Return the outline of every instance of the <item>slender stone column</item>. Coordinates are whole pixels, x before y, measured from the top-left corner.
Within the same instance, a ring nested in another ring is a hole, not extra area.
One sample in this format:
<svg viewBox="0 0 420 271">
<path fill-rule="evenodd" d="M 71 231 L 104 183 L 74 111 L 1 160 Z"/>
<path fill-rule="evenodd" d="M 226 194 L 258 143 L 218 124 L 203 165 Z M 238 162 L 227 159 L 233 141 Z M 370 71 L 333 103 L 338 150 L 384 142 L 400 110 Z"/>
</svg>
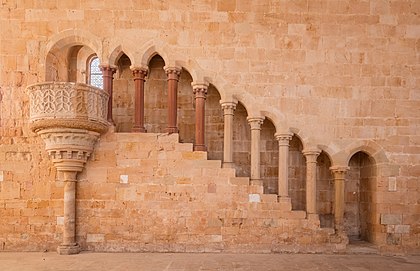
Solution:
<svg viewBox="0 0 420 271">
<path fill-rule="evenodd" d="M 63 238 L 63 242 L 58 248 L 58 253 L 64 255 L 75 254 L 79 253 L 80 249 L 79 245 L 76 242 L 75 234 L 76 222 L 75 206 L 76 202 L 76 179 L 77 171 L 62 171 L 64 180 L 64 221 Z"/>
<path fill-rule="evenodd" d="M 103 74 L 103 88 L 109 95 L 108 105 L 108 109 L 107 120 L 112 124 L 114 124 L 113 120 L 112 111 L 113 91 L 113 75 L 116 71 L 116 68 L 108 65 L 104 65 L 106 66 L 100 66 L 100 68 Z"/>
<path fill-rule="evenodd" d="M 234 111 L 236 108 L 236 104 L 238 103 L 232 102 L 221 102 L 222 110 L 223 108 L 224 122 L 224 146 L 223 163 L 223 167 L 227 168 L 231 168 L 234 167 L 233 160 L 233 121 Z"/>
<path fill-rule="evenodd" d="M 264 118 L 260 117 L 248 117 L 247 119 L 251 128 L 251 184 L 256 185 L 262 185 L 262 182 L 260 174 L 260 140 L 261 126 L 263 122 Z"/>
<path fill-rule="evenodd" d="M 275 136 L 278 141 L 279 147 L 279 157 L 278 180 L 278 192 L 279 200 L 290 201 L 288 189 L 288 173 L 289 163 L 288 159 L 289 147 L 289 142 L 292 137 L 292 133 L 276 133 Z"/>
<path fill-rule="evenodd" d="M 343 231 L 344 204 L 344 196 L 345 186 L 344 188 L 345 175 L 348 169 L 348 167 L 344 166 L 332 166 L 334 167 L 330 167 L 330 169 L 333 174 L 334 178 L 335 194 L 334 211 L 335 229 L 338 231 Z"/>
<path fill-rule="evenodd" d="M 168 120 L 167 127 L 166 131 L 169 133 L 178 133 L 177 120 L 177 92 L 179 79 L 181 71 L 181 68 L 175 67 L 164 67 L 165 71 L 167 75 L 168 87 Z"/>
<path fill-rule="evenodd" d="M 192 84 L 193 88 L 193 92 L 195 96 L 195 136 L 194 151 L 206 151 L 207 149 L 204 142 L 205 134 L 205 102 L 207 93 L 208 85 L 204 84 Z"/>
<path fill-rule="evenodd" d="M 317 158 L 320 153 L 320 150 L 303 150 L 303 154 L 305 155 L 306 161 L 306 208 L 307 214 L 316 214 L 317 209 L 316 208 L 316 189 L 317 173 L 316 175 L 317 167 L 316 169 L 317 162 Z"/>
<path fill-rule="evenodd" d="M 147 68 L 140 67 L 140 68 L 136 67 L 132 69 L 134 78 L 135 88 L 135 113 L 134 118 L 135 116 L 134 124 L 132 130 L 132 132 L 139 132 L 143 133 L 147 131 L 146 130 L 144 126 L 144 86 L 145 78 L 147 74 Z"/>
</svg>

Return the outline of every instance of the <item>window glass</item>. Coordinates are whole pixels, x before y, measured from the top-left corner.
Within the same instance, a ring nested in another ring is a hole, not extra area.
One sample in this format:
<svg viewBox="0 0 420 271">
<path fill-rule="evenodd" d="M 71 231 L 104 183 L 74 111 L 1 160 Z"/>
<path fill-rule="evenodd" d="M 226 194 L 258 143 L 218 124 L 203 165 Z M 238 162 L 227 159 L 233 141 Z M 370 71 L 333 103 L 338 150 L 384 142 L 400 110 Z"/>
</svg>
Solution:
<svg viewBox="0 0 420 271">
<path fill-rule="evenodd" d="M 92 85 L 99 88 L 103 88 L 103 82 L 102 73 L 99 67 L 99 58 L 97 57 L 95 57 L 91 60 L 89 69 L 90 71 L 89 77 L 90 79 L 90 85 Z"/>
</svg>

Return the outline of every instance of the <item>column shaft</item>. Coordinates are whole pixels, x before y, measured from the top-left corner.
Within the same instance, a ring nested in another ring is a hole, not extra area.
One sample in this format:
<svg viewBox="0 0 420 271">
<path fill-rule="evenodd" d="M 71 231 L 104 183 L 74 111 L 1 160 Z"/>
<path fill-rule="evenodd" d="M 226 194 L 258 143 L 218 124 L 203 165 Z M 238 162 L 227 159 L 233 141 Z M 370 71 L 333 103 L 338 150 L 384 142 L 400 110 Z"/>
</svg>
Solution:
<svg viewBox="0 0 420 271">
<path fill-rule="evenodd" d="M 233 121 L 234 111 L 236 108 L 236 103 L 232 102 L 222 102 L 221 105 L 223 110 L 224 120 L 224 146 L 223 151 L 224 149 L 223 158 L 223 167 L 233 167 Z"/>
<path fill-rule="evenodd" d="M 64 179 L 64 219 L 63 236 L 63 240 L 62 244 L 58 248 L 59 254 L 66 254 L 64 255 L 72 254 L 76 254 L 81 250 L 76 242 L 76 179 L 77 171 L 62 171 Z"/>
<path fill-rule="evenodd" d="M 177 93 L 178 85 L 181 69 L 176 67 L 165 67 L 165 71 L 167 75 L 168 89 L 168 115 L 167 132 L 170 133 L 178 133 L 177 120 Z"/>
<path fill-rule="evenodd" d="M 64 187 L 64 224 L 63 241 L 63 245 L 75 245 L 75 203 L 76 181 L 66 181 Z"/>
<path fill-rule="evenodd" d="M 316 214 L 317 209 L 316 206 L 316 186 L 317 176 L 316 172 L 317 158 L 320 153 L 320 151 L 316 150 L 304 150 L 303 153 L 305 155 L 306 161 L 306 210 L 308 214 Z"/>
<path fill-rule="evenodd" d="M 134 124 L 132 130 L 134 132 L 142 132 L 142 133 L 146 132 L 146 130 L 144 126 L 144 86 L 145 78 L 147 74 L 147 69 L 143 68 L 135 68 L 134 67 L 133 72 L 135 87 L 135 113 L 134 118 L 135 116 Z"/>
<path fill-rule="evenodd" d="M 248 121 L 250 125 L 251 129 L 251 184 L 256 184 L 261 185 L 262 183 L 260 173 L 260 140 L 261 126 L 263 122 L 263 118 L 259 117 L 248 117 Z"/>
<path fill-rule="evenodd" d="M 340 167 L 336 166 L 330 168 L 334 176 L 335 195 L 334 210 L 334 215 L 335 227 L 338 231 L 343 229 L 344 205 L 344 196 L 345 186 L 344 188 L 345 175 L 348 168 L 346 167 Z"/>
<path fill-rule="evenodd" d="M 289 147 L 289 141 L 291 140 L 292 134 L 287 133 L 285 134 L 275 134 L 276 139 L 278 140 L 279 148 L 279 157 L 278 180 L 278 196 L 282 198 L 287 198 L 289 197 L 288 186 L 288 173 L 289 163 L 288 159 Z"/>
<path fill-rule="evenodd" d="M 112 109 L 113 95 L 113 75 L 116 71 L 116 69 L 110 66 L 100 66 L 101 70 L 103 74 L 103 88 L 109 95 L 108 106 L 108 110 L 107 119 L 112 125 L 113 123 Z"/>
<path fill-rule="evenodd" d="M 208 85 L 203 84 L 193 84 L 193 92 L 195 96 L 195 104 L 196 102 L 195 111 L 195 136 L 194 151 L 206 151 L 207 149 L 205 145 L 205 103 L 207 92 Z"/>
</svg>

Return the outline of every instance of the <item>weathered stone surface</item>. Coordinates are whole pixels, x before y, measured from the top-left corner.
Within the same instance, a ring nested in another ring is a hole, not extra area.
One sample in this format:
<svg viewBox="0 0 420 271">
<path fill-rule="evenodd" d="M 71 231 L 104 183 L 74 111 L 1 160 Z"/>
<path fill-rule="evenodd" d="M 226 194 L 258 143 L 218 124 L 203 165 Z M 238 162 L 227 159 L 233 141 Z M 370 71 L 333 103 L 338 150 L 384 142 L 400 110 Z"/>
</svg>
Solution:
<svg viewBox="0 0 420 271">
<path fill-rule="evenodd" d="M 400 214 L 381 214 L 381 224 L 386 225 L 397 225 L 402 223 L 402 215 Z"/>
<path fill-rule="evenodd" d="M 419 220 L 420 206 L 418 110 L 420 105 L 418 63 L 419 38 L 418 1 L 254 1 L 3 1 L 0 11 L 0 250 L 53 250 L 64 238 L 64 174 L 53 166 L 67 157 L 80 159 L 76 190 L 76 240 L 83 250 L 103 251 L 276 252 L 284 251 L 331 252 L 345 249 L 348 236 L 368 240 L 386 252 L 418 252 L 420 242 Z M 82 126 L 100 133 L 108 128 L 104 108 L 89 92 L 101 97 L 106 94 L 91 86 L 90 63 L 97 56 L 102 68 L 114 71 L 113 80 L 105 89 L 112 93 L 112 127 L 95 142 L 96 135 L 83 137 L 72 129 L 55 136 L 43 134 L 48 143 L 46 152 L 43 140 L 32 132 L 31 128 L 73 129 Z M 206 152 L 193 152 L 196 136 L 196 107 L 192 85 L 208 85 L 204 112 Z M 180 71 L 177 86 L 177 134 L 165 134 L 168 124 L 168 79 L 164 67 Z M 149 133 L 131 133 L 138 110 L 133 70 L 137 68 L 147 70 L 144 85 L 144 128 Z M 311 185 L 307 190 L 306 161 L 302 150 L 321 150 L 316 162 L 316 192 Z M 262 120 L 259 142 L 254 142 L 260 151 L 251 157 L 251 131 L 246 118 Z M 279 144 L 274 134 L 291 136 L 286 161 L 279 162 Z M 336 177 L 329 168 L 343 168 L 343 190 L 335 194 Z M 306 195 L 311 192 L 310 199 L 316 198 L 316 213 L 320 216 L 306 214 Z M 229 148 L 224 147 L 225 112 L 231 116 Z M 53 94 L 41 87 L 29 92 L 26 87 L 35 84 L 56 85 L 59 92 Z M 76 144 L 79 148 L 58 152 L 52 146 L 56 143 L 63 147 Z M 336 210 L 342 202 L 343 224 L 338 226 Z M 257 170 L 260 178 L 250 184 L 251 173 Z M 285 195 L 278 198 L 279 183 Z M 231 108 L 222 111 L 220 101 Z M 37 106 L 31 102 L 34 95 L 39 102 Z M 80 93 L 73 95 L 75 87 L 79 85 Z M 224 157 L 231 159 L 221 167 Z M 39 106 L 47 109 L 40 115 Z"/>
</svg>

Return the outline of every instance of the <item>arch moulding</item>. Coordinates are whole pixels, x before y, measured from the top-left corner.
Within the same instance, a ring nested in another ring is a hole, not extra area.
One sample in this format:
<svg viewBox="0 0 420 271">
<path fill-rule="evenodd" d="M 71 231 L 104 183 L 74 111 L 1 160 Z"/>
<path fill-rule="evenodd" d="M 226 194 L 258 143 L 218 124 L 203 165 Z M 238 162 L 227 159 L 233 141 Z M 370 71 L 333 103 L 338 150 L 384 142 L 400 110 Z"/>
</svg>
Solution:
<svg viewBox="0 0 420 271">
<path fill-rule="evenodd" d="M 91 33 L 87 31 L 79 29 L 68 29 L 70 30 L 65 30 L 54 35 L 48 40 L 41 55 L 43 55 L 45 59 L 50 51 L 58 49 L 63 48 L 67 46 L 78 45 L 84 45 L 88 47 L 94 51 L 101 60 L 102 48 L 99 37 L 98 37 Z"/>
<path fill-rule="evenodd" d="M 337 152 L 331 153 L 332 161 L 333 165 L 348 165 L 351 158 L 354 154 L 360 151 L 364 152 L 373 158 L 376 165 L 382 164 L 389 163 L 389 161 L 383 148 L 377 143 L 371 140 L 359 140 L 351 143 L 343 148 Z"/>
</svg>

